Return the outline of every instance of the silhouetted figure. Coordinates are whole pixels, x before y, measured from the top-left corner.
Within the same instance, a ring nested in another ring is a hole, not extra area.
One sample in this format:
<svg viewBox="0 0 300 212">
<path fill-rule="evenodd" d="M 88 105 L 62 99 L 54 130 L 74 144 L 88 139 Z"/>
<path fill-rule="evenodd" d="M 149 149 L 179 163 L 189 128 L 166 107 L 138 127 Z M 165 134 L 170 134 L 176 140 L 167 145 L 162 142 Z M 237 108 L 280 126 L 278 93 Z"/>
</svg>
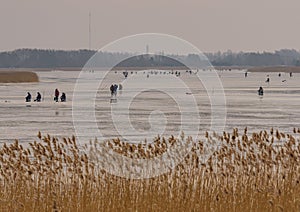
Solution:
<svg viewBox="0 0 300 212">
<path fill-rule="evenodd" d="M 27 94 L 27 96 L 25 98 L 26 102 L 31 102 L 31 95 L 28 91 Z"/>
<path fill-rule="evenodd" d="M 57 89 L 55 89 L 55 94 L 54 101 L 58 102 L 59 96 L 59 90 Z"/>
<path fill-rule="evenodd" d="M 42 98 L 40 93 L 38 92 L 37 91 L 37 96 L 35 100 L 33 101 L 40 102 L 41 102 L 41 98 Z"/>
<path fill-rule="evenodd" d="M 63 92 L 60 98 L 61 100 L 61 102 L 66 102 L 66 94 Z"/>
<path fill-rule="evenodd" d="M 113 88 L 114 86 L 114 92 L 113 92 L 116 97 L 117 93 L 118 85 L 116 84 L 114 84 Z"/>
<path fill-rule="evenodd" d="M 289 73 L 290 75 L 291 78 L 293 74 L 292 72 Z"/>
<path fill-rule="evenodd" d="M 265 82 L 268 83 L 270 82 L 270 79 L 269 76 Z"/>
<path fill-rule="evenodd" d="M 258 95 L 261 96 L 262 96 L 264 92 L 262 87 L 261 86 L 258 90 Z"/>
<path fill-rule="evenodd" d="M 112 97 L 114 94 L 114 87 L 113 83 L 110 87 L 111 95 Z"/>
<path fill-rule="evenodd" d="M 245 79 L 247 77 L 248 73 L 246 71 L 245 74 Z"/>
<path fill-rule="evenodd" d="M 279 73 L 278 76 L 281 77 L 281 73 Z"/>
<path fill-rule="evenodd" d="M 110 103 L 117 102 L 117 98 L 116 97 L 117 93 L 118 85 L 114 84 L 113 86 L 113 83 L 110 87 L 111 95 Z"/>
<path fill-rule="evenodd" d="M 124 71 L 123 74 L 126 79 L 128 75 L 128 72 L 126 71 Z"/>
</svg>

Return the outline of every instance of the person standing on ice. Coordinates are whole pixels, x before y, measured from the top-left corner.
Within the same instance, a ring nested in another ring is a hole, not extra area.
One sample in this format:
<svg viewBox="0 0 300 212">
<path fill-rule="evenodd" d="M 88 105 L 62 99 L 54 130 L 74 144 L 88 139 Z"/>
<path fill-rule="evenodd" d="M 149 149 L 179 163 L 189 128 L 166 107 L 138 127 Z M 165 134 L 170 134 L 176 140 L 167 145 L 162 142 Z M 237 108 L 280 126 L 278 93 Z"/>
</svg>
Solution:
<svg viewBox="0 0 300 212">
<path fill-rule="evenodd" d="M 59 96 L 59 90 L 57 89 L 55 89 L 55 94 L 54 101 L 58 102 Z"/>
<path fill-rule="evenodd" d="M 118 85 L 116 84 L 115 83 L 113 87 L 114 93 L 115 97 L 117 94 Z"/>
<path fill-rule="evenodd" d="M 112 97 L 114 93 L 114 86 L 113 83 L 110 87 L 111 95 Z"/>
<path fill-rule="evenodd" d="M 261 86 L 258 90 L 258 94 L 259 96 L 263 96 L 263 94 L 264 92 L 262 87 Z"/>
<path fill-rule="evenodd" d="M 114 84 L 113 83 L 110 87 L 111 94 L 111 98 L 110 103 L 115 102 L 117 101 L 116 97 L 117 93 L 118 85 Z"/>
</svg>

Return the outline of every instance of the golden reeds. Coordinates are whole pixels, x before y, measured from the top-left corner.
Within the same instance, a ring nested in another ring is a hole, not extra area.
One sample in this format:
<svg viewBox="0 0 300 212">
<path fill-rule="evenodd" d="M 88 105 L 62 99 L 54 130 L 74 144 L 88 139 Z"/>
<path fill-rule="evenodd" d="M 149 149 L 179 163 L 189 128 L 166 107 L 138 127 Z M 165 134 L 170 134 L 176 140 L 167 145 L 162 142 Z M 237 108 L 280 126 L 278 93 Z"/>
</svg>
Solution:
<svg viewBox="0 0 300 212">
<path fill-rule="evenodd" d="M 17 140 L 11 144 L 3 144 L 0 150 L 0 211 L 115 211 L 119 210 L 138 211 L 181 211 L 185 210 L 194 211 L 224 211 L 229 210 L 242 211 L 300 211 L 300 146 L 298 138 L 299 129 L 294 128 L 293 133 L 289 134 L 283 133 L 278 130 L 264 131 L 253 133 L 249 137 L 247 128 L 241 133 L 236 129 L 231 133 L 225 132 L 221 135 L 205 133 L 203 139 L 193 143 L 191 152 L 174 169 L 169 172 L 154 178 L 137 180 L 117 177 L 98 167 L 97 160 L 88 153 L 97 152 L 97 157 L 105 157 L 105 152 L 97 151 L 101 146 L 126 157 L 138 159 L 149 159 L 157 157 L 167 152 L 169 148 L 177 144 L 179 140 L 173 136 L 167 139 L 158 137 L 151 143 L 129 144 L 117 138 L 103 143 L 95 141 L 86 149 L 76 143 L 75 137 L 59 139 L 49 135 L 43 136 L 38 132 L 38 140 L 25 147 Z"/>
</svg>

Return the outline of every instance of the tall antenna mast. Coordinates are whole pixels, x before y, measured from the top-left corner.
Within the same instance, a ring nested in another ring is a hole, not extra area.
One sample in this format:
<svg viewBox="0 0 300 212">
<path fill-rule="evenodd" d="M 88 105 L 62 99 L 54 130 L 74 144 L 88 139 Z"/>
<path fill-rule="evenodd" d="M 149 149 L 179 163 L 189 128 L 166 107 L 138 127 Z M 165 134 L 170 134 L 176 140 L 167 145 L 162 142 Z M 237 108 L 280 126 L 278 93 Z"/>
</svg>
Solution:
<svg viewBox="0 0 300 212">
<path fill-rule="evenodd" d="M 91 12 L 89 12 L 89 50 L 91 50 Z"/>
</svg>

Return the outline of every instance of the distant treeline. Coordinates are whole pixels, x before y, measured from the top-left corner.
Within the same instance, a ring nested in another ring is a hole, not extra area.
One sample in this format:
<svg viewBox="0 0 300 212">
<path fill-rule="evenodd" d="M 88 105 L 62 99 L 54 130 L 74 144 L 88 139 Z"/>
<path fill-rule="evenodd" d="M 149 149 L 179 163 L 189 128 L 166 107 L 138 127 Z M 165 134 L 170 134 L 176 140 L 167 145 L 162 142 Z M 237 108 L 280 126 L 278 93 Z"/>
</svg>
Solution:
<svg viewBox="0 0 300 212">
<path fill-rule="evenodd" d="M 258 53 L 243 53 L 245 52 L 234 53 L 230 51 L 223 53 L 220 52 L 216 53 L 207 53 L 206 55 L 214 66 L 251 66 L 255 67 L 260 66 L 300 66 L 300 52 L 293 49 L 283 49 L 272 53 L 268 52 Z"/>
<path fill-rule="evenodd" d="M 51 68 L 74 67 L 83 67 L 86 63 L 96 52 L 91 50 L 78 50 L 74 51 L 52 50 L 30 49 L 21 49 L 13 51 L 5 52 L 0 53 L 0 68 Z M 229 51 L 223 53 L 219 52 L 215 53 L 205 53 L 210 62 L 213 66 L 240 66 L 244 67 L 271 66 L 280 66 L 284 65 L 291 66 L 300 66 L 300 52 L 295 50 L 283 49 L 272 53 L 268 52 L 258 53 L 248 53 L 242 52 L 236 53 Z M 123 67 L 175 67 L 182 65 L 182 63 L 197 67 L 199 64 L 203 65 L 203 60 L 196 55 L 192 54 L 187 55 L 171 55 L 179 61 L 177 61 L 164 56 L 154 55 L 146 55 L 134 57 L 133 59 L 121 62 L 118 66 Z M 110 67 L 116 65 L 118 61 L 120 61 L 131 56 L 131 53 L 119 53 L 99 52 L 97 55 L 98 64 L 103 67 Z"/>
</svg>

